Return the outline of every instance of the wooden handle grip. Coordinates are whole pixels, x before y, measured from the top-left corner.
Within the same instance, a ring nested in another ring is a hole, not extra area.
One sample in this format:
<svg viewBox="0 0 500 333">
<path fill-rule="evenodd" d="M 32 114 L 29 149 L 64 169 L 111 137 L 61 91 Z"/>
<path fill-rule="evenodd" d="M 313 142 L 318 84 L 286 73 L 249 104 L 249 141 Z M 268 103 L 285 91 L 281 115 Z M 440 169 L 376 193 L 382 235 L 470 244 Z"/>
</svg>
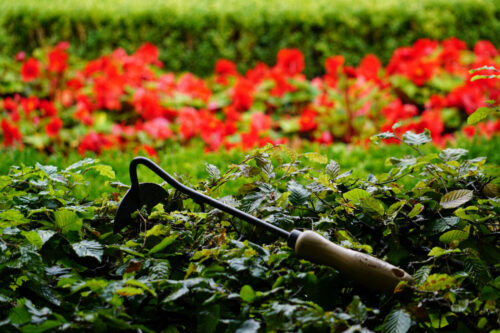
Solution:
<svg viewBox="0 0 500 333">
<path fill-rule="evenodd" d="M 329 241 L 315 232 L 311 231 L 304 231 L 298 237 L 295 244 L 295 251 L 297 255 L 313 262 L 331 266 L 356 281 L 371 289 L 389 293 L 392 293 L 399 282 L 405 280 L 412 280 L 412 277 L 403 270 L 373 256 L 339 246 Z"/>
</svg>

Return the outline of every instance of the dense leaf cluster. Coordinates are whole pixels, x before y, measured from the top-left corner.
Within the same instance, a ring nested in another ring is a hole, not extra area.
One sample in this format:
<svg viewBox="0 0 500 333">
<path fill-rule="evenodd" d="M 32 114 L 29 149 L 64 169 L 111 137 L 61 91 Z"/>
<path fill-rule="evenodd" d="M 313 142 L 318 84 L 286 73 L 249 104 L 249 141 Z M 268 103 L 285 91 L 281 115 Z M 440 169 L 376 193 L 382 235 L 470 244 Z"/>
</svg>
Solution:
<svg viewBox="0 0 500 333">
<path fill-rule="evenodd" d="M 239 183 L 223 201 L 285 229 L 312 229 L 338 244 L 375 255 L 401 267 L 414 276 L 414 283 L 401 283 L 391 295 L 381 294 L 360 287 L 329 267 L 314 264 L 296 257 L 283 240 L 210 207 L 202 207 L 167 186 L 170 198 L 150 211 L 136 211 L 136 223 L 117 235 L 112 233 L 112 220 L 118 201 L 128 186 L 118 182 L 113 183 L 117 191 L 90 203 L 85 198 L 85 177 L 115 177 L 110 168 L 88 159 L 64 169 L 44 165 L 13 167 L 8 175 L 0 176 L 0 323 L 2 331 L 41 332 L 51 330 L 199 331 L 203 332 L 226 331 L 255 332 L 259 330 L 286 331 L 371 331 L 404 332 L 411 330 L 492 331 L 499 323 L 498 301 L 500 293 L 498 229 L 499 191 L 483 158 L 470 158 L 464 149 L 447 149 L 438 154 L 426 154 L 422 146 L 430 140 L 428 133 L 399 136 L 385 132 L 376 139 L 390 138 L 402 141 L 414 149 L 414 156 L 390 157 L 386 162 L 393 167 L 388 173 L 356 179 L 338 163 L 317 153 L 299 154 L 284 146 L 260 148 L 223 172 L 207 164 L 208 179 L 196 185 L 197 190 L 214 197 Z"/>
</svg>

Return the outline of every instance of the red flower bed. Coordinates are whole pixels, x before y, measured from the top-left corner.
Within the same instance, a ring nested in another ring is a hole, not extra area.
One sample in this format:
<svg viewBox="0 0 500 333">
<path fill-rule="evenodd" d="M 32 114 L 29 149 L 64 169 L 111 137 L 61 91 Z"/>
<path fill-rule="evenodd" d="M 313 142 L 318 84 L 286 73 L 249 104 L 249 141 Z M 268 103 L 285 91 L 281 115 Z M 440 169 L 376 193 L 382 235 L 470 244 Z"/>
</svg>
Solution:
<svg viewBox="0 0 500 333">
<path fill-rule="evenodd" d="M 451 38 L 441 42 L 423 39 L 410 46 L 397 49 L 385 69 L 375 55 L 367 55 L 357 67 L 345 66 L 343 56 L 333 56 L 325 60 L 325 75 L 309 80 L 302 74 L 305 66 L 303 54 L 295 49 L 283 49 L 278 53 L 276 65 L 258 64 L 244 74 L 237 73 L 236 64 L 224 59 L 217 62 L 213 76 L 205 79 L 199 78 L 190 73 L 174 74 L 163 69 L 155 45 L 146 43 L 130 56 L 122 49 L 85 63 L 69 56 L 69 44 L 63 43 L 29 58 L 23 53 L 16 55 L 16 74 L 23 83 L 23 92 L 0 98 L 0 114 L 3 146 L 20 146 L 29 145 L 48 150 L 55 146 L 77 150 L 83 154 L 87 151 L 100 152 L 105 149 L 134 147 L 155 155 L 155 150 L 175 141 L 184 143 L 201 138 L 208 150 L 237 147 L 245 149 L 270 143 L 283 143 L 290 140 L 305 139 L 328 144 L 335 141 L 361 143 L 377 132 L 388 130 L 400 121 L 397 132 L 430 130 L 435 143 L 444 144 L 458 130 L 469 136 L 478 134 L 490 136 L 500 130 L 500 121 L 484 122 L 475 127 L 463 126 L 466 117 L 489 100 L 499 101 L 500 81 L 492 79 L 471 81 L 470 69 L 486 66 L 500 67 L 500 51 L 487 41 L 480 41 L 469 51 L 463 41 Z"/>
</svg>

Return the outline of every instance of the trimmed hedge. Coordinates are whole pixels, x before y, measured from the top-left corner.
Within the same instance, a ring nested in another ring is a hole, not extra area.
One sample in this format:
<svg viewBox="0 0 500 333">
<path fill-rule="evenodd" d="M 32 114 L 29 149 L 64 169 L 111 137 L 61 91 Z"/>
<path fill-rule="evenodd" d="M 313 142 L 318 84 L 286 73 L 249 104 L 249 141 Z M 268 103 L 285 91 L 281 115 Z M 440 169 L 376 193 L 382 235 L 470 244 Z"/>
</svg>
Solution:
<svg viewBox="0 0 500 333">
<path fill-rule="evenodd" d="M 0 2 L 0 53 L 12 55 L 21 50 L 29 51 L 42 45 L 51 45 L 61 40 L 69 41 L 81 57 L 91 58 L 117 47 L 132 51 L 145 41 L 152 42 L 161 48 L 161 59 L 168 69 L 175 71 L 191 71 L 198 75 L 207 75 L 212 72 L 216 58 L 236 59 L 242 71 L 260 61 L 274 63 L 277 51 L 285 47 L 299 47 L 306 56 L 307 76 L 322 74 L 324 59 L 333 54 L 343 54 L 350 64 L 356 65 L 365 54 L 374 53 L 385 63 L 396 47 L 413 43 L 418 38 L 428 38 L 441 39 L 453 36 L 465 41 L 471 46 L 480 39 L 486 39 L 496 45 L 500 45 L 500 0 L 425 0 L 409 2 L 394 0 L 375 1 L 371 0 L 354 1 L 346 0 L 287 1 L 269 0 L 225 1 L 221 0 L 207 0 L 202 3 L 196 0 L 171 1 L 147 0 L 138 1 L 126 0 L 93 0 L 79 1 L 57 0 L 18 0 Z"/>
</svg>

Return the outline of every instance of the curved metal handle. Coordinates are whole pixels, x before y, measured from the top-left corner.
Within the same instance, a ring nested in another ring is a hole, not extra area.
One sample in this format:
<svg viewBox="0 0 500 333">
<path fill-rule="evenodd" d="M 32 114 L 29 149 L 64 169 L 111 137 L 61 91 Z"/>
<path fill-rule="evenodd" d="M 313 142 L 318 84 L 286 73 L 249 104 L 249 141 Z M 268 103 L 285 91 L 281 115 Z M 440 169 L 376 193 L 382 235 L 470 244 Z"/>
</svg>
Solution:
<svg viewBox="0 0 500 333">
<path fill-rule="evenodd" d="M 280 228 L 233 207 L 231 207 L 223 203 L 182 184 L 165 171 L 159 166 L 148 158 L 142 157 L 136 157 L 130 162 L 129 170 L 132 186 L 138 194 L 139 199 L 140 197 L 140 189 L 137 174 L 137 166 L 140 164 L 144 165 L 164 180 L 170 185 L 181 192 L 189 196 L 195 200 L 208 204 L 218 209 L 248 222 L 262 227 L 270 231 L 288 239 L 290 235 L 290 233 Z"/>
</svg>

